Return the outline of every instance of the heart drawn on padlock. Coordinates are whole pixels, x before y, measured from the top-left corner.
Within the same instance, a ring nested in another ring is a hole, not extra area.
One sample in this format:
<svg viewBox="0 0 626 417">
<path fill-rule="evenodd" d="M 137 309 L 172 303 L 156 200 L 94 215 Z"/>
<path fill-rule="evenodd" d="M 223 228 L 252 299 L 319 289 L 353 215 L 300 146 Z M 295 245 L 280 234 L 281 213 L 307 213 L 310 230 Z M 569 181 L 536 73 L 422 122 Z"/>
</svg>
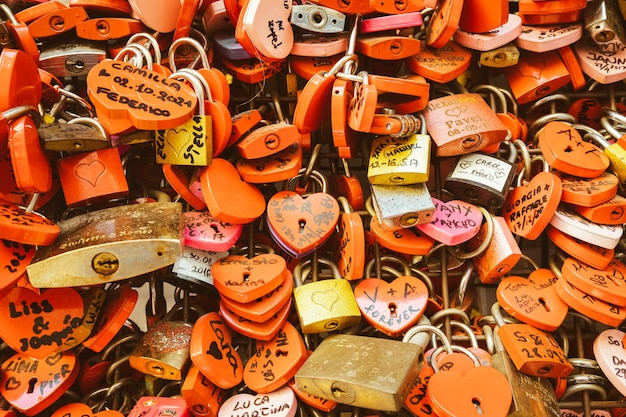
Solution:
<svg viewBox="0 0 626 417">
<path fill-rule="evenodd" d="M 71 288 L 42 290 L 40 294 L 28 288 L 15 287 L 5 294 L 0 309 L 0 328 L 2 332 L 4 341 L 17 352 L 38 359 L 44 358 L 53 353 L 71 337 L 74 329 L 81 324 L 83 313 L 83 300 L 76 290 Z"/>
<path fill-rule="evenodd" d="M 307 351 L 300 333 L 288 320 L 270 341 L 256 341 L 255 352 L 245 365 L 243 379 L 247 387 L 258 393 L 269 393 L 281 387 L 294 377 L 296 373 L 307 358 Z"/>
<path fill-rule="evenodd" d="M 553 216 L 560 202 L 562 187 L 560 179 L 550 172 L 540 172 L 526 185 L 519 186 L 510 191 L 504 203 L 502 215 L 513 233 L 530 240 L 537 239 L 549 223 Z"/>
<path fill-rule="evenodd" d="M 95 413 L 92 412 L 91 408 L 87 405 L 83 403 L 70 403 L 72 404 L 67 404 L 61 407 L 54 412 L 51 417 L 122 417 L 125 415 L 120 412 L 116 410 L 105 410 Z"/>
<path fill-rule="evenodd" d="M 241 382 L 243 375 L 243 363 L 232 342 L 231 332 L 219 313 L 211 312 L 201 316 L 195 323 L 192 332 L 190 342 L 190 357 L 193 364 L 199 368 L 200 372 L 216 385 L 224 389 L 231 388 Z"/>
<path fill-rule="evenodd" d="M 105 174 L 106 170 L 106 166 L 99 160 L 94 160 L 88 163 L 81 163 L 77 165 L 74 170 L 74 173 L 77 178 L 90 184 L 92 187 L 96 187 L 101 177 Z"/>
<path fill-rule="evenodd" d="M 339 300 L 339 296 L 334 288 L 322 291 L 316 291 L 311 294 L 311 301 L 315 304 L 320 306 L 328 310 L 328 311 L 332 311 L 334 304 Z"/>
<path fill-rule="evenodd" d="M 431 401 L 433 408 L 437 415 L 465 416 L 476 415 L 487 417 L 499 417 L 507 415 L 512 399 L 512 394 L 508 379 L 495 368 L 480 366 L 470 370 L 464 375 L 460 375 L 454 372 L 437 372 L 430 378 L 427 393 Z"/>
<path fill-rule="evenodd" d="M 273 417 L 294 417 L 298 408 L 295 394 L 288 386 L 284 386 L 274 391 L 269 393 L 253 395 L 244 393 L 234 395 L 225 400 L 219 409 L 217 417 L 229 417 L 237 414 L 241 411 L 250 415 L 260 415 L 267 410 L 274 410 Z"/>
<path fill-rule="evenodd" d="M 285 258 L 275 254 L 261 254 L 250 259 L 239 255 L 230 255 L 216 261 L 212 266 L 211 271 L 216 289 L 224 296 L 243 303 L 252 301 L 269 293 L 280 285 L 283 280 L 283 273 L 286 267 Z"/>
<path fill-rule="evenodd" d="M 339 204 L 330 194 L 322 193 L 314 193 L 305 198 L 292 191 L 280 191 L 272 196 L 268 203 L 267 210 L 267 222 L 270 230 L 281 247 L 294 256 L 299 258 L 313 251 L 326 241 L 333 233 L 339 218 Z"/>
<path fill-rule="evenodd" d="M 482 224 L 483 216 L 478 207 L 460 200 L 453 200 L 444 202 L 436 198 L 432 198 L 436 210 L 431 222 L 416 225 L 417 229 L 424 234 L 448 246 L 453 246 L 465 242 L 478 233 Z"/>
<path fill-rule="evenodd" d="M 532 272 L 528 278 L 517 276 L 509 276 L 501 279 L 496 292 L 497 298 L 501 305 L 508 314 L 517 319 L 545 331 L 553 332 L 561 325 L 567 315 L 569 307 L 558 295 L 555 284 L 558 279 L 550 269 L 539 269 Z"/>
<path fill-rule="evenodd" d="M 626 350 L 624 341 L 625 333 L 617 329 L 606 329 L 597 336 L 593 343 L 593 352 L 596 360 L 602 371 L 609 381 L 622 395 L 626 395 L 626 380 L 623 376 L 623 364 L 626 363 Z"/>
<path fill-rule="evenodd" d="M 519 68 L 519 74 L 524 77 L 528 77 L 538 79 L 540 79 L 541 75 L 543 71 L 546 67 L 546 62 L 539 56 L 535 56 L 535 59 L 533 60 L 528 59 L 521 62 Z"/>
<path fill-rule="evenodd" d="M 450 117 L 458 118 L 468 110 L 468 107 L 465 105 L 459 105 L 452 108 L 448 109 L 445 110 L 445 114 Z"/>
<path fill-rule="evenodd" d="M 463 161 L 459 163 L 459 167 L 465 170 L 469 168 L 473 165 L 473 162 L 469 161 Z"/>
<path fill-rule="evenodd" d="M 34 416 L 49 407 L 71 386 L 77 376 L 79 367 L 76 366 L 76 355 L 71 351 L 55 353 L 44 358 L 37 359 L 31 358 L 26 355 L 18 353 L 12 356 L 2 364 L 2 375 L 0 379 L 0 392 L 5 400 L 9 402 L 12 406 L 29 416 Z"/>
<path fill-rule="evenodd" d="M 182 156 L 182 153 L 192 141 L 191 136 L 188 130 L 184 128 L 180 128 L 176 129 L 168 129 L 165 134 L 165 144 L 174 151 L 176 155 Z"/>
<path fill-rule="evenodd" d="M 363 316 L 372 326 L 391 337 L 395 337 L 403 333 L 415 324 L 424 313 L 428 299 L 428 290 L 425 284 L 418 278 L 410 276 L 401 276 L 388 283 L 382 279 L 374 278 L 368 278 L 360 281 L 354 290 L 355 298 Z"/>
</svg>

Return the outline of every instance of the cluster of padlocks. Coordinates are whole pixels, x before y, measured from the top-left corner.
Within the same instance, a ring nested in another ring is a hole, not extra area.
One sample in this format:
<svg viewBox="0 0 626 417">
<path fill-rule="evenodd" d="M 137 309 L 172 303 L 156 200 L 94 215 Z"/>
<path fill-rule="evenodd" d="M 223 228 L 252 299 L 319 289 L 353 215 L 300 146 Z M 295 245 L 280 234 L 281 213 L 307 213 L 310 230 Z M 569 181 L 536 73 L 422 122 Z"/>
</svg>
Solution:
<svg viewBox="0 0 626 417">
<path fill-rule="evenodd" d="M 626 0 L 604 0 L 13 0 L 0 2 L 0 337 L 0 417 L 29 416 L 78 417 L 277 417 L 364 416 L 439 417 L 626 416 L 626 276 L 624 228 L 626 221 L 626 86 Z"/>
</svg>

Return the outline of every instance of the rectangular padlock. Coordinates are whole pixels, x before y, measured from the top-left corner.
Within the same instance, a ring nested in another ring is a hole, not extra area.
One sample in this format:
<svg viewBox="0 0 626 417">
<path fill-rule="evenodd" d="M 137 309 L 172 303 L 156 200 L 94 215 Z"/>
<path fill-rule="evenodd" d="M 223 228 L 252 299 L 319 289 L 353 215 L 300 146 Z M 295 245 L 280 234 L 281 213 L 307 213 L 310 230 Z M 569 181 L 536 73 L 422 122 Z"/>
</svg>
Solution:
<svg viewBox="0 0 626 417">
<path fill-rule="evenodd" d="M 384 231 L 398 230 L 407 227 L 411 227 L 417 224 L 430 222 L 435 211 L 435 206 L 425 183 L 401 185 L 371 185 L 371 193 L 373 206 L 381 226 Z"/>
<path fill-rule="evenodd" d="M 585 8 L 583 16 L 584 22 L 584 27 L 592 40 L 600 47 L 608 43 L 613 43 L 622 46 L 625 40 L 624 38 L 623 19 L 620 19 L 621 15 L 619 7 L 616 0 L 598 0 L 591 3 Z"/>
<path fill-rule="evenodd" d="M 400 410 L 417 377 L 420 367 L 419 363 L 422 356 L 422 346 L 393 340 L 345 334 L 335 334 L 327 337 L 313 352 L 295 375 L 295 382 L 299 389 L 312 395 L 363 408 L 394 412 Z"/>
<path fill-rule="evenodd" d="M 37 288 L 98 285 L 142 275 L 172 264 L 182 255 L 182 237 L 180 223 L 183 207 L 178 203 L 147 203 L 108 208 L 84 214 L 59 222 L 61 232 L 52 246 L 40 247 L 33 261 L 26 269 L 32 285 Z"/>
<path fill-rule="evenodd" d="M 61 40 L 54 39 L 46 42 L 42 48 L 39 63 L 40 68 L 47 71 L 57 77 L 69 77 L 86 76 L 94 66 L 106 58 L 106 42 L 82 40 L 74 38 L 65 38 Z"/>
<path fill-rule="evenodd" d="M 428 182 L 430 167 L 430 137 L 425 134 L 414 134 L 409 136 L 402 137 L 382 136 L 373 141 L 370 154 L 367 177 L 371 184 L 388 185 L 401 185 Z"/>
<path fill-rule="evenodd" d="M 506 138 L 507 128 L 479 94 L 469 93 L 442 97 L 430 100 L 423 113 L 425 118 L 428 131 L 437 146 L 436 156 L 452 156 L 464 154 L 480 150 L 500 142 Z"/>
</svg>

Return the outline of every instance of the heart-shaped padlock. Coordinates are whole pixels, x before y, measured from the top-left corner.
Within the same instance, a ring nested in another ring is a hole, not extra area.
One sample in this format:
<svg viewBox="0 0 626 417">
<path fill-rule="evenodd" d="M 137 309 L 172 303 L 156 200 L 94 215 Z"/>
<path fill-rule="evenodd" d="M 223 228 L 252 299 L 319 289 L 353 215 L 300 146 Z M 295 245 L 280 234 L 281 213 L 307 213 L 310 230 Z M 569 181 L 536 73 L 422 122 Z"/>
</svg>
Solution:
<svg viewBox="0 0 626 417">
<path fill-rule="evenodd" d="M 509 192 L 505 201 L 502 214 L 513 233 L 531 240 L 537 239 L 551 220 L 559 205 L 562 189 L 560 179 L 550 172 L 540 172 L 526 185 L 520 185 Z"/>
<path fill-rule="evenodd" d="M 193 211 L 182 213 L 182 221 L 184 225 L 184 245 L 190 247 L 205 250 L 218 252 L 227 251 L 235 244 L 241 235 L 243 229 L 243 225 L 233 225 L 219 220 L 214 217 L 208 212 L 204 212 Z"/>
<path fill-rule="evenodd" d="M 435 215 L 431 218 L 431 222 L 417 224 L 416 227 L 421 232 L 437 241 L 449 246 L 454 246 L 465 242 L 478 233 L 482 224 L 483 216 L 478 207 L 460 200 L 455 200 L 444 202 L 436 198 L 432 198 L 434 204 L 436 208 Z"/>
<path fill-rule="evenodd" d="M 562 277 L 574 286 L 584 292 L 598 299 L 614 305 L 622 307 L 626 306 L 626 265 L 614 258 L 604 270 L 598 270 L 588 265 L 573 258 L 567 258 L 561 267 Z"/>
<path fill-rule="evenodd" d="M 240 383 L 243 376 L 243 364 L 238 352 L 232 344 L 232 338 L 230 330 L 218 312 L 211 312 L 201 316 L 194 324 L 190 341 L 190 356 L 191 360 L 209 380 L 221 388 L 228 389 Z"/>
<path fill-rule="evenodd" d="M 508 314 L 526 323 L 543 330 L 553 332 L 561 325 L 568 313 L 568 305 L 559 298 L 555 284 L 558 279 L 550 269 L 539 269 L 534 271 L 526 278 L 518 276 L 509 276 L 501 279 L 496 292 L 497 299 Z"/>
<path fill-rule="evenodd" d="M 219 417 L 228 417 L 236 414 L 240 411 L 247 412 L 251 414 L 256 413 L 261 414 L 263 410 L 273 410 L 274 417 L 294 417 L 298 409 L 296 397 L 293 391 L 288 386 L 284 386 L 272 392 L 254 395 L 243 393 L 234 395 L 227 399 L 221 406 L 217 415 Z"/>
<path fill-rule="evenodd" d="M 606 329 L 599 334 L 595 339 L 593 343 L 593 351 L 595 358 L 603 373 L 611 383 L 622 395 L 626 395 L 626 380 L 624 377 L 624 365 L 626 365 L 626 347 L 623 340 L 626 334 L 618 329 Z"/>
<path fill-rule="evenodd" d="M 324 243 L 333 233 L 339 218 L 339 206 L 337 201 L 329 194 L 321 192 L 312 194 L 305 198 L 293 191 L 280 191 L 271 197 L 267 206 L 267 223 L 272 234 L 279 245 L 292 256 L 300 258 L 310 253 Z"/>
<path fill-rule="evenodd" d="M 73 383 L 77 377 L 79 368 L 76 361 L 76 355 L 71 351 L 66 352 L 58 352 L 39 359 L 33 359 L 23 354 L 17 353 L 6 360 L 2 365 L 2 375 L 0 379 L 0 392 L 5 400 L 27 416 L 34 416 L 51 406 Z"/>
<path fill-rule="evenodd" d="M 392 337 L 396 337 L 403 333 L 415 324 L 424 313 L 429 295 L 427 287 L 419 278 L 411 276 L 401 276 L 388 283 L 380 278 L 367 278 L 359 282 L 354 289 L 355 298 L 363 316 L 373 327 Z"/>
<path fill-rule="evenodd" d="M 83 301 L 77 291 L 71 288 L 42 290 L 40 294 L 31 289 L 22 287 L 15 287 L 3 296 L 4 302 L 0 310 L 0 322 L 4 341 L 17 352 L 33 358 L 41 359 L 53 353 L 71 337 L 73 330 L 81 324 L 83 313 Z"/>
<path fill-rule="evenodd" d="M 243 303 L 252 301 L 267 294 L 279 286 L 283 281 L 283 274 L 286 267 L 285 259 L 275 254 L 261 254 L 250 259 L 239 255 L 231 255 L 220 259 L 212 265 L 211 271 L 216 289 L 224 296 Z"/>
<path fill-rule="evenodd" d="M 270 341 L 278 334 L 282 327 L 287 321 L 292 303 L 289 297 L 287 303 L 277 312 L 263 322 L 256 322 L 243 317 L 228 309 L 224 303 L 220 304 L 219 312 L 230 328 L 242 335 L 252 339 L 266 341 Z"/>
<path fill-rule="evenodd" d="M 275 337 L 268 341 L 257 341 L 254 354 L 248 361 L 244 369 L 243 380 L 248 387 L 257 393 L 269 393 L 286 384 L 295 374 L 307 358 L 307 352 L 302 337 L 297 329 L 289 321 L 285 323 Z"/>
</svg>

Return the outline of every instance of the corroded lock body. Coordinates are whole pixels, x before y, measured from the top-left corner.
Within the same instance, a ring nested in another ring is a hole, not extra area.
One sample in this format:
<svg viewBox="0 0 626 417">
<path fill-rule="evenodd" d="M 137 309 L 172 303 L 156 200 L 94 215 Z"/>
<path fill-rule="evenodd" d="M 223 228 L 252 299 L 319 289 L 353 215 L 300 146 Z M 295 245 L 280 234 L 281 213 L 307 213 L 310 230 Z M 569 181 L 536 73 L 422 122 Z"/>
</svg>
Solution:
<svg viewBox="0 0 626 417">
<path fill-rule="evenodd" d="M 399 411 L 406 397 L 415 381 L 420 368 L 419 364 L 422 353 L 422 347 L 415 344 L 377 338 L 345 334 L 328 336 L 313 352 L 295 375 L 295 380 L 298 388 L 313 395 L 353 406 L 386 411 Z"/>
<path fill-rule="evenodd" d="M 372 202 L 377 216 L 383 230 L 387 231 L 400 229 L 431 221 L 432 216 L 435 211 L 435 206 L 429 193 L 425 183 L 417 183 L 419 184 L 399 185 L 371 185 L 372 197 Z"/>
<path fill-rule="evenodd" d="M 333 275 L 333 279 L 317 281 L 302 285 L 310 271 L 302 269 L 309 261 L 299 265 L 294 272 L 295 287 L 293 292 L 297 312 L 303 333 L 319 333 L 333 331 L 352 326 L 359 323 L 361 319 L 361 314 L 350 285 L 350 282 L 342 277 L 337 266 L 324 258 L 319 258 L 319 262 L 330 267 Z"/>
<path fill-rule="evenodd" d="M 60 222 L 61 233 L 52 246 L 40 247 L 32 263 L 26 268 L 31 284 L 36 287 L 60 287 L 104 284 L 141 275 L 172 264 L 182 255 L 182 240 L 180 222 L 183 207 L 178 203 L 148 203 L 144 204 L 127 205 L 104 209 L 80 215 Z"/>
<path fill-rule="evenodd" d="M 425 118 L 428 131 L 437 146 L 436 152 L 437 156 L 455 156 L 480 150 L 500 142 L 506 138 L 507 129 L 494 112 L 479 94 L 470 93 L 468 94 L 457 94 L 430 100 L 423 114 Z"/>
</svg>

